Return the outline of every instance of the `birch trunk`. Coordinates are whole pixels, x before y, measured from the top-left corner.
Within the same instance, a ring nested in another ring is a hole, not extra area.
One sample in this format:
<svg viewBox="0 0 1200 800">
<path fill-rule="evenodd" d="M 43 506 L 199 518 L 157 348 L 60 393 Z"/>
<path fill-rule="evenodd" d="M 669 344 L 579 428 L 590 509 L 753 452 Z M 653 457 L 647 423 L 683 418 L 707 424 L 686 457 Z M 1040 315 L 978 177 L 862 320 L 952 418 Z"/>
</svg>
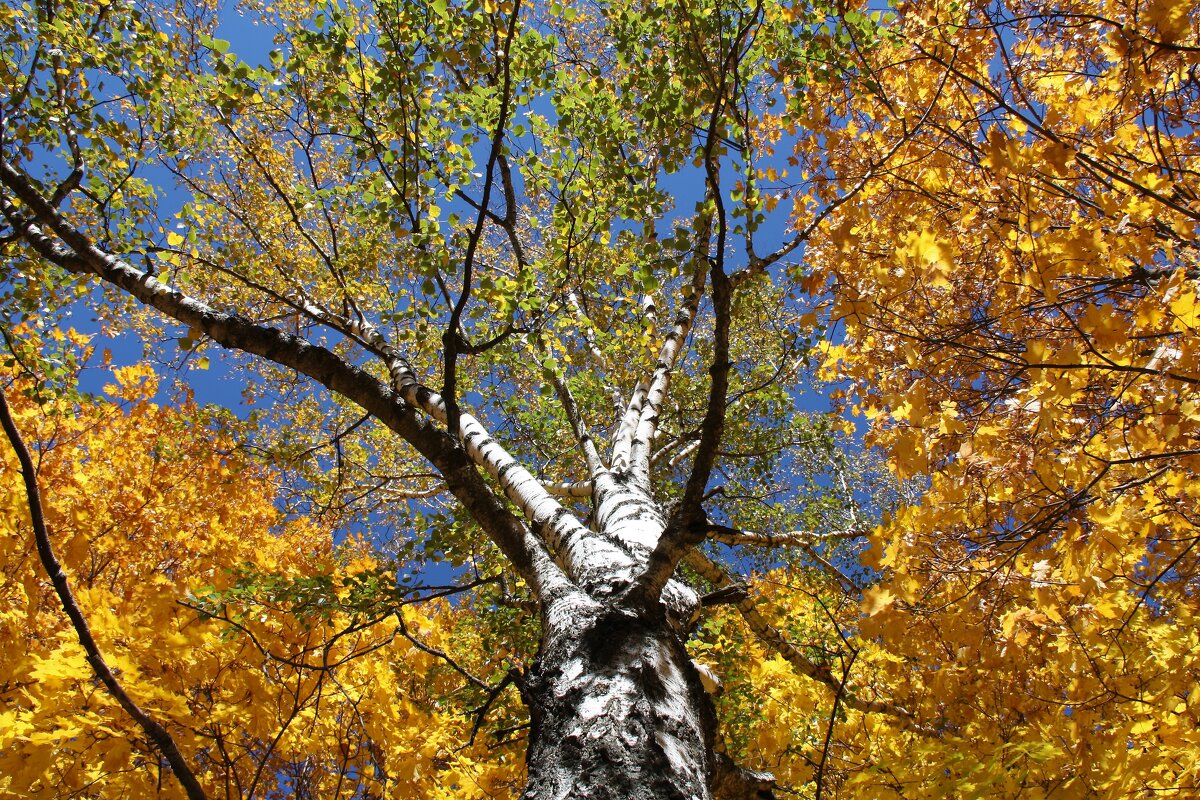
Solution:
<svg viewBox="0 0 1200 800">
<path fill-rule="evenodd" d="M 678 635 L 662 609 L 638 609 L 597 602 L 582 594 L 566 598 L 547 611 L 541 653 L 522 690 L 532 718 L 527 760 L 530 777 L 522 800 L 561 800 L 572 797 L 593 800 L 708 800 L 715 767 L 713 748 L 715 721 L 713 706 Z"/>
<path fill-rule="evenodd" d="M 579 561 L 565 565 L 580 589 L 544 607 L 542 643 L 538 658 L 522 689 L 532 717 L 528 757 L 529 780 L 524 800 L 573 798 L 637 800 L 708 800 L 715 772 L 716 712 L 684 645 L 688 625 L 699 604 L 694 592 L 673 580 L 662 594 L 636 591 L 637 580 L 666 527 L 666 518 L 641 484 L 627 474 L 604 470 L 594 478 L 593 504 L 599 532 L 589 531 L 578 546 Z M 600 558 L 585 556 L 588 548 L 601 552 L 615 545 L 629 559 L 607 567 Z"/>
</svg>

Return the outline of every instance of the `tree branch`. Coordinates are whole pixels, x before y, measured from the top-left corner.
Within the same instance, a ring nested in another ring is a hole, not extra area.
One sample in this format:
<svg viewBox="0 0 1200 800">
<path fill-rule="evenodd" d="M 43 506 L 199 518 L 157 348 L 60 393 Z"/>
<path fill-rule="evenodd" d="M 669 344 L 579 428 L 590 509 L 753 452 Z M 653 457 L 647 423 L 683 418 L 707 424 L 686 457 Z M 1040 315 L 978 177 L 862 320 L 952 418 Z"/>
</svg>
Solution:
<svg viewBox="0 0 1200 800">
<path fill-rule="evenodd" d="M 0 421 L 20 464 L 38 555 L 91 666 L 94 673 L 121 707 L 141 728 L 164 757 L 190 800 L 206 800 L 206 795 L 195 774 L 166 728 L 138 705 L 127 693 L 107 663 L 74 596 L 62 567 L 55 553 L 45 519 L 35 465 L 12 416 L 4 390 L 0 387 Z"/>
<path fill-rule="evenodd" d="M 707 532 L 708 538 L 731 546 L 752 545 L 771 547 L 787 545 L 797 547 L 816 562 L 828 574 L 840 583 L 850 592 L 858 592 L 859 588 L 852 580 L 814 548 L 811 542 L 798 533 L 772 534 L 758 534 L 720 525 L 710 525 Z"/>
<path fill-rule="evenodd" d="M 724 752 L 716 752 L 716 771 L 712 788 L 714 797 L 720 800 L 772 800 L 775 796 L 776 781 L 774 775 L 768 772 L 747 769 L 738 765 Z"/>
<path fill-rule="evenodd" d="M 459 433 L 459 410 L 457 400 L 457 358 L 461 340 L 461 318 L 471 295 L 475 255 L 487 217 L 485 210 L 489 208 L 492 189 L 494 184 L 497 161 L 501 154 L 507 124 L 512 91 L 509 57 L 510 48 L 516 29 L 521 2 L 517 0 L 513 5 L 509 18 L 499 68 L 502 73 L 502 81 L 499 112 L 485 172 L 484 185 L 475 226 L 469 237 L 463 265 L 463 282 L 460 294 L 453 308 L 443 337 L 444 361 L 442 394 L 444 399 L 449 433 L 456 438 Z"/>
<path fill-rule="evenodd" d="M 757 609 L 753 597 L 748 596 L 736 603 L 738 611 L 756 637 L 766 646 L 783 657 L 795 669 L 802 674 L 823 684 L 835 693 L 842 692 L 842 682 L 835 678 L 828 666 L 816 663 L 806 656 L 777 629 L 767 621 Z M 864 700 L 851 691 L 842 698 L 842 703 L 863 713 L 881 713 L 898 718 L 907 729 L 932 736 L 935 732 L 917 723 L 912 712 L 891 702 Z M 694 548 L 685 557 L 686 562 L 719 590 L 738 586 L 723 569 Z"/>
<path fill-rule="evenodd" d="M 649 596 L 656 596 L 669 579 L 687 550 L 702 540 L 707 519 L 702 504 L 724 431 L 731 364 L 729 357 L 729 340 L 731 321 L 731 287 L 724 269 L 724 254 L 726 234 L 726 214 L 720 186 L 720 166 L 714 150 L 723 107 L 719 100 L 711 114 L 707 133 L 705 160 L 707 194 L 714 204 L 717 232 L 716 253 L 707 259 L 711 283 L 714 321 L 712 362 L 709 369 L 710 377 L 709 393 L 690 474 L 685 484 L 680 501 L 648 560 L 640 588 Z M 648 441 L 644 458 L 648 459 Z"/>
<path fill-rule="evenodd" d="M 457 446 L 453 438 L 416 413 L 418 408 L 444 423 L 446 414 L 440 397 L 417 382 L 409 369 L 390 362 L 395 390 L 327 349 L 233 313 L 222 312 L 159 281 L 121 259 L 102 251 L 46 202 L 29 180 L 5 159 L 0 159 L 0 183 L 9 188 L 62 242 L 54 240 L 36 224 L 22 218 L 11 203 L 4 202 L 4 212 L 39 255 L 69 271 L 95 275 L 181 323 L 197 329 L 222 346 L 257 355 L 309 377 L 354 402 L 408 442 L 444 475 L 449 489 L 500 548 L 544 603 L 573 588 L 544 546 L 497 498 L 474 468 L 472 458 L 495 473 L 506 472 L 505 490 L 525 500 L 520 505 L 535 527 L 559 520 L 561 508 L 523 468 L 513 477 L 515 460 L 494 443 L 475 419 L 464 414 L 463 436 L 470 456 Z M 561 533 L 571 533 L 569 523 Z"/>
</svg>

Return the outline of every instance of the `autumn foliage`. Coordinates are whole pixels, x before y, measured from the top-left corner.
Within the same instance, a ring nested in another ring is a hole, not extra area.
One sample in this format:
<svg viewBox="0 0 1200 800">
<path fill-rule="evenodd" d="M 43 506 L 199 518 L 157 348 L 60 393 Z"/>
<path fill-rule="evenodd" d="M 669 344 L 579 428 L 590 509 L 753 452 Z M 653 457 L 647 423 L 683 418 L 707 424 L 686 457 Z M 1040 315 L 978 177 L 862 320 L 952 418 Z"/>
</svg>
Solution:
<svg viewBox="0 0 1200 800">
<path fill-rule="evenodd" d="M 844 337 L 826 350 L 827 375 L 850 383 L 844 403 L 870 423 L 869 442 L 888 451 L 894 474 L 925 486 L 918 504 L 896 509 L 872 535 L 866 557 L 884 579 L 865 593 L 860 633 L 880 648 L 862 667 L 931 731 L 886 738 L 865 721 L 852 759 L 863 765 L 851 782 L 880 795 L 1014 797 L 1028 791 L 1057 797 L 1184 796 L 1198 786 L 1197 591 L 1197 322 L 1197 63 L 1195 8 L 1185 3 L 963 4 L 909 3 L 898 16 L 895 41 L 864 61 L 864 87 L 844 110 L 860 129 L 823 157 L 836 173 L 875 175 L 854 201 L 838 208 L 811 259 L 814 282 L 829 290 Z"/>
<path fill-rule="evenodd" d="M 109 397 L 77 406 L 62 401 L 38 405 L 24 398 L 25 379 L 5 388 L 24 436 L 38 451 L 39 476 L 55 548 L 107 661 L 133 699 L 165 725 L 183 751 L 196 754 L 197 774 L 210 796 L 294 797 L 375 794 L 403 797 L 481 797 L 509 794 L 520 777 L 520 752 L 467 746 L 471 726 L 460 676 L 445 666 L 446 651 L 465 653 L 464 666 L 487 673 L 461 614 L 443 601 L 407 605 L 421 590 L 397 596 L 392 571 L 381 581 L 380 565 L 360 543 L 332 547 L 329 532 L 305 520 L 283 520 L 274 506 L 271 475 L 230 451 L 231 439 L 215 418 L 190 405 L 168 409 L 151 402 L 157 382 L 145 368 L 118 369 Z M 5 450 L 0 562 L 4 576 L 0 637 L 6 656 L 0 666 L 0 797 L 110 797 L 183 796 L 143 733 L 98 683 L 37 559 L 11 450 Z"/>
<path fill-rule="evenodd" d="M 514 797 L 525 785 L 531 675 L 582 665 L 539 661 L 539 648 L 574 607 L 600 618 L 644 566 L 652 596 L 671 584 L 680 607 L 653 606 L 657 651 L 697 665 L 717 718 L 690 756 L 745 766 L 738 800 L 769 788 L 808 798 L 1186 798 L 1200 795 L 1200 9 L 1185 0 L 745 4 L 728 0 L 579 3 L 276 3 L 258 9 L 279 45 L 258 67 L 239 61 L 209 8 L 120 13 L 67 2 L 53 24 L 14 6 L 0 10 L 4 41 L 25 49 L 0 65 L 13 84 L 30 76 L 2 146 L 3 254 L 6 343 L 58 336 L 24 324 L 88 291 L 66 274 L 95 277 L 184 325 L 170 353 L 206 369 L 214 342 L 270 362 L 249 380 L 250 399 L 283 398 L 246 425 L 186 400 L 163 406 L 150 367 L 119 369 L 105 398 L 31 391 L 30 369 L 4 373 L 4 389 L 33 452 L 55 547 L 106 657 L 128 692 L 170 731 L 210 797 Z M 144 735 L 98 683 L 35 555 L 16 462 L 5 449 L 0 499 L 0 677 L 0 796 L 140 797 L 181 791 Z M 94 297 L 108 325 L 156 340 L 166 323 Z M 160 159 L 189 201 L 171 210 L 135 158 Z M 618 717 L 606 694 L 574 708 L 581 740 Z M 110 104 L 92 74 L 119 73 L 128 91 Z M 379 537 L 331 544 L 352 523 Z M 808 413 L 814 394 L 833 398 L 832 414 Z M 440 569 L 459 586 L 427 585 Z"/>
</svg>

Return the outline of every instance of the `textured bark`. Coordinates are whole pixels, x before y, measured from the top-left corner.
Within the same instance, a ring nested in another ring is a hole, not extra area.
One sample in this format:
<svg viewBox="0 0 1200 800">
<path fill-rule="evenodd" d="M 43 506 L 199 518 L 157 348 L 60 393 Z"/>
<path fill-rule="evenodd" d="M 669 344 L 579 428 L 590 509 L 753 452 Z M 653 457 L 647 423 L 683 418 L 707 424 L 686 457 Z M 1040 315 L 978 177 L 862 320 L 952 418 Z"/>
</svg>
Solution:
<svg viewBox="0 0 1200 800">
<path fill-rule="evenodd" d="M 523 800 L 561 800 L 572 797 L 593 800 L 707 800 L 716 769 L 714 752 L 715 720 L 712 704 L 679 638 L 661 610 L 625 609 L 593 601 L 583 594 L 556 603 L 548 612 L 541 653 L 522 690 L 532 718 L 528 756 L 529 779 Z"/>
<path fill-rule="evenodd" d="M 528 756 L 529 780 L 524 797 L 528 800 L 568 798 L 707 800 L 717 776 L 715 714 L 711 701 L 683 644 L 700 600 L 691 589 L 675 581 L 668 582 L 660 596 L 637 591 L 637 577 L 664 530 L 665 516 L 633 475 L 605 470 L 594 478 L 593 500 L 598 531 L 577 540 L 578 563 L 568 564 L 568 571 L 577 577 L 580 591 L 546 607 L 541 651 L 523 689 L 532 724 Z M 635 570 L 616 569 L 586 551 L 605 552 L 615 546 L 622 551 Z"/>
</svg>

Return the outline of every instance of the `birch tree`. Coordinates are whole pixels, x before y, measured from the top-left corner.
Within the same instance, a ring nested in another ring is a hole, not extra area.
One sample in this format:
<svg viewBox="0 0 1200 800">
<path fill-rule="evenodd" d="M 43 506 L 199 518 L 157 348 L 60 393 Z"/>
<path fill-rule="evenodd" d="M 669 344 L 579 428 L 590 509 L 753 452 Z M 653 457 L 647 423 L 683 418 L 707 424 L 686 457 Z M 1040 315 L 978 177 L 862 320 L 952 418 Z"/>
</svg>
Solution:
<svg viewBox="0 0 1200 800">
<path fill-rule="evenodd" d="M 363 435 L 349 468 L 385 476 L 368 492 L 377 511 L 400 521 L 436 500 L 484 538 L 519 603 L 534 609 L 541 636 L 537 657 L 517 681 L 530 717 L 527 798 L 756 796 L 770 791 L 772 776 L 739 768 L 721 753 L 711 690 L 684 646 L 707 604 L 737 602 L 751 628 L 802 674 L 831 693 L 845 690 L 846 676 L 788 641 L 758 610 L 707 541 L 713 534 L 730 544 L 812 546 L 820 536 L 792 530 L 801 512 L 769 499 L 789 497 L 789 454 L 804 438 L 792 391 L 805 366 L 805 309 L 772 274 L 815 228 L 824 213 L 802 196 L 794 206 L 816 214 L 764 248 L 754 237 L 787 190 L 768 196 L 759 187 L 759 160 L 779 134 L 775 104 L 799 111 L 798 84 L 831 80 L 847 24 L 812 6 L 713 2 L 584 5 L 434 0 L 428 3 L 246 5 L 274 44 L 260 65 L 240 58 L 219 34 L 217 10 L 203 3 L 155 6 L 78 2 L 4 8 L 4 136 L 0 174 L 9 282 L 32 305 L 54 306 L 79 292 L 150 341 L 165 319 L 188 354 L 233 350 L 260 383 L 299 397 L 281 412 L 293 425 L 355 409 Z M 849 701 L 890 714 L 899 711 L 855 692 Z M 336 404 L 304 394 L 296 385 L 321 387 Z M 758 523 L 753 535 L 738 526 L 739 514 Z M 398 539 L 419 540 L 422 530 L 397 530 Z"/>
<path fill-rule="evenodd" d="M 781 788 L 815 796 L 1110 796 L 1195 790 L 1196 749 L 1195 364 L 1197 10 L 1188 4 L 907 2 L 882 15 L 861 4 L 756 3 L 709 0 L 572 4 L 487 0 L 309 4 L 284 0 L 240 7 L 272 44 L 257 55 L 206 2 L 134 6 L 113 1 L 4 6 L 0 162 L 6 313 L 30 328 L 82 298 L 110 328 L 139 334 L 158 357 L 200 368 L 221 350 L 260 405 L 261 447 L 292 479 L 280 504 L 330 523 L 389 532 L 396 556 L 448 564 L 484 586 L 470 601 L 536 644 L 481 686 L 480 720 L 498 697 L 516 688 L 528 712 L 526 799 L 763 797 Z M 887 459 L 890 477 L 870 493 L 861 459 L 837 449 L 839 421 L 802 414 L 799 396 L 816 361 Z M 756 707 L 749 683 L 770 690 L 771 712 Z"/>
</svg>

